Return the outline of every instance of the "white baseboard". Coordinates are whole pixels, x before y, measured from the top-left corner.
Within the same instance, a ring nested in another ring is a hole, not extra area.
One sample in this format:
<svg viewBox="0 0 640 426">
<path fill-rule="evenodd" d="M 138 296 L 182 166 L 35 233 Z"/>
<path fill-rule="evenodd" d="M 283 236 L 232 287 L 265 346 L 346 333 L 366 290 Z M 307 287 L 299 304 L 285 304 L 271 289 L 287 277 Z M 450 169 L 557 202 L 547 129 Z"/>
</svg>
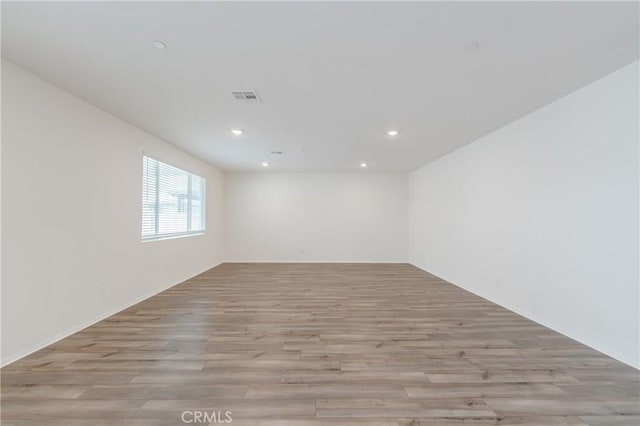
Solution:
<svg viewBox="0 0 640 426">
<path fill-rule="evenodd" d="M 409 264 L 409 261 L 400 261 L 396 260 L 386 261 L 364 261 L 360 260 L 348 261 L 324 260 L 229 260 L 222 262 L 225 263 L 231 264 L 246 263 L 266 263 L 271 264 L 284 263 L 288 263 L 303 264 L 308 263 L 312 264 L 316 263 L 335 264 Z"/>
<path fill-rule="evenodd" d="M 486 296 L 463 286 L 452 282 L 442 275 L 432 272 L 425 268 L 409 262 L 413 266 L 442 279 L 462 289 L 491 302 L 554 331 L 619 361 L 634 368 L 639 369 L 638 360 L 629 359 L 621 354 L 617 351 L 605 346 L 593 342 L 573 332 L 549 323 L 522 309 L 514 307 L 497 299 Z"/>
<path fill-rule="evenodd" d="M 176 283 L 172 283 L 165 287 L 145 295 L 137 298 L 123 306 L 111 311 L 99 315 L 95 318 L 63 332 L 59 333 L 52 337 L 44 340 L 33 345 L 28 348 L 17 353 L 12 354 L 3 358 L 0 363 L 0 369 L 50 345 L 74 334 L 103 320 L 133 306 L 145 300 L 186 281 L 190 278 L 189 278 Z M 208 270 L 218 266 L 222 263 L 220 263 L 194 274 L 191 278 L 194 277 Z"/>
</svg>

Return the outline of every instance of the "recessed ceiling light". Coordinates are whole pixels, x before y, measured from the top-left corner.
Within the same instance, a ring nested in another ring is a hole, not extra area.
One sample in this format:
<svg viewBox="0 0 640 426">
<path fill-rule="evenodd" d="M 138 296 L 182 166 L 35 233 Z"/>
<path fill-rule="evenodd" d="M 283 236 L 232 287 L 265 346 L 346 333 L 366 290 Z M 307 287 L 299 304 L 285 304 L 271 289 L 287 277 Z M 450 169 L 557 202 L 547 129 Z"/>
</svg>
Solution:
<svg viewBox="0 0 640 426">
<path fill-rule="evenodd" d="M 360 167 L 365 168 L 367 167 L 367 163 L 366 162 L 362 162 L 360 165 Z"/>
<path fill-rule="evenodd" d="M 243 131 L 239 129 L 230 129 L 230 132 L 235 135 L 238 136 L 243 134 Z"/>
<path fill-rule="evenodd" d="M 265 161 L 264 161 L 261 163 L 263 167 L 268 167 L 269 165 L 269 163 Z"/>
<path fill-rule="evenodd" d="M 466 50 L 470 51 L 474 51 L 478 49 L 479 49 L 480 45 L 478 42 L 469 42 L 465 47 Z"/>
<path fill-rule="evenodd" d="M 167 47 L 165 43 L 161 41 L 157 40 L 154 40 L 152 43 L 155 48 L 160 49 L 164 49 Z"/>
<path fill-rule="evenodd" d="M 395 136 L 399 134 L 398 130 L 389 130 L 388 132 L 387 130 L 387 135 L 390 136 Z"/>
</svg>

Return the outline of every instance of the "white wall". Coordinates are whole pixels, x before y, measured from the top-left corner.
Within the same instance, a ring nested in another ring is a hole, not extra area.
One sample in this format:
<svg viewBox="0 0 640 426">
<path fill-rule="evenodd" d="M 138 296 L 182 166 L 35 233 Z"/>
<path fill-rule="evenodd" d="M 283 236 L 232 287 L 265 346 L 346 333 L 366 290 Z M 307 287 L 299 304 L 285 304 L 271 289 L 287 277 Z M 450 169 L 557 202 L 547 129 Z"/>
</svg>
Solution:
<svg viewBox="0 0 640 426">
<path fill-rule="evenodd" d="M 230 261 L 305 261 L 400 262 L 409 262 L 637 367 L 639 363 L 638 216 L 638 63 L 630 65 L 411 174 L 408 186 L 406 174 L 346 173 L 230 173 L 224 177 L 205 163 L 10 64 L 3 61 L 2 122 L 2 365 L 7 363 L 219 263 L 224 258 Z M 141 152 L 194 172 L 207 178 L 207 235 L 141 244 L 140 240 Z"/>
<path fill-rule="evenodd" d="M 226 260 L 235 262 L 242 261 L 286 262 L 291 261 L 366 262 L 407 262 L 407 189 L 407 174 L 381 173 L 227 173 L 225 180 L 225 196 Z"/>
<path fill-rule="evenodd" d="M 638 217 L 639 178 L 638 67 L 637 61 L 412 173 L 410 177 L 410 209 L 409 256 L 410 262 L 451 282 L 546 325 L 636 367 L 640 365 L 639 342 Z"/>
<path fill-rule="evenodd" d="M 6 364 L 104 317 L 212 267 L 222 261 L 222 174 L 207 164 L 65 92 L 7 62 L 3 62 L 2 77 L 2 334 L 2 363 Z M 141 243 L 141 150 L 149 155 L 205 177 L 207 181 L 207 235 Z"/>
</svg>

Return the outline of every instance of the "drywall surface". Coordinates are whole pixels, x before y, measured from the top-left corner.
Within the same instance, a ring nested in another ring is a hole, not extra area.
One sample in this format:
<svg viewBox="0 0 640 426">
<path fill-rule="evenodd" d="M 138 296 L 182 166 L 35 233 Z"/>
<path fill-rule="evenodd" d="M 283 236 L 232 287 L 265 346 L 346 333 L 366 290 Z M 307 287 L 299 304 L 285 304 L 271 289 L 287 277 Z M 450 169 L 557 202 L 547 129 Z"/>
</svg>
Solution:
<svg viewBox="0 0 640 426">
<path fill-rule="evenodd" d="M 281 262 L 407 262 L 407 174 L 401 173 L 226 173 L 225 178 L 225 196 L 226 260 L 235 262 L 250 261 Z"/>
<path fill-rule="evenodd" d="M 639 363 L 639 316 L 638 237 L 639 157 L 638 62 L 635 62 L 410 174 L 409 261 L 417 266 L 636 367 Z"/>
<path fill-rule="evenodd" d="M 223 175 L 207 164 L 7 62 L 2 63 L 2 363 L 6 364 L 118 311 L 216 265 L 222 260 L 222 223 Z M 143 152 L 160 160 L 188 170 L 206 178 L 207 226 L 205 235 L 141 243 L 141 188 Z"/>
</svg>

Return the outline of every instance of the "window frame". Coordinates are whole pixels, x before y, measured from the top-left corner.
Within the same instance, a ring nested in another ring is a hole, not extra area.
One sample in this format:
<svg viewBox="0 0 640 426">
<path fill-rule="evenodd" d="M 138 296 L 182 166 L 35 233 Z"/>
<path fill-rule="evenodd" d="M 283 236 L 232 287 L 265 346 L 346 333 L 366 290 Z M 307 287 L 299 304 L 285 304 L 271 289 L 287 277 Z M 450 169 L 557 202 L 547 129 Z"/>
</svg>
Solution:
<svg viewBox="0 0 640 426">
<path fill-rule="evenodd" d="M 143 153 L 142 158 L 142 184 L 141 225 L 140 234 L 142 242 L 148 242 L 202 235 L 206 234 L 206 179 L 203 177 L 189 171 L 157 159 Z M 187 174 L 187 210 L 186 214 L 187 220 L 187 231 L 159 234 L 160 222 L 160 211 L 159 207 L 160 203 L 160 164 L 177 169 Z M 145 183 L 147 174 L 145 172 L 147 165 L 146 163 L 147 159 L 153 161 L 156 167 L 155 176 L 155 204 L 154 213 L 155 227 L 154 225 L 155 233 L 151 235 L 143 235 L 144 227 Z M 192 214 L 192 199 L 193 177 L 200 179 L 201 188 L 201 216 L 202 228 L 197 230 L 191 230 Z"/>
</svg>

